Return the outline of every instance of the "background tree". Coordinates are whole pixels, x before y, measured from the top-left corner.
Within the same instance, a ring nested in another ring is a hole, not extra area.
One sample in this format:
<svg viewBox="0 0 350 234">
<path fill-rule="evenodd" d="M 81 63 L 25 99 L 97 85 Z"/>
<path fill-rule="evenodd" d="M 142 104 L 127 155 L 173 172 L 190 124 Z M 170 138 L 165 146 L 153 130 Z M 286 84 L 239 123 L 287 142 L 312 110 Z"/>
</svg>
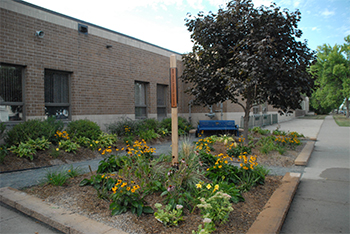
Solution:
<svg viewBox="0 0 350 234">
<path fill-rule="evenodd" d="M 195 104 L 210 105 L 228 100 L 241 106 L 244 110 L 244 138 L 247 139 L 248 131 L 249 114 L 252 106 L 267 102 L 277 108 L 281 108 L 281 114 L 300 107 L 303 94 L 310 97 L 314 82 L 307 70 L 313 58 L 313 54 L 305 43 L 299 42 L 294 38 L 300 38 L 302 33 L 297 27 L 301 15 L 298 10 L 290 13 L 287 9 L 282 10 L 274 4 L 269 7 L 263 7 L 255 8 L 251 0 L 230 1 L 225 9 L 219 9 L 217 14 L 211 13 L 205 16 L 201 12 L 195 17 L 190 16 L 186 20 L 186 25 L 191 33 L 191 37 L 194 44 L 191 52 L 183 56 L 184 70 L 181 80 L 192 85 L 187 91 L 195 97 Z"/>
<path fill-rule="evenodd" d="M 337 45 L 332 46 L 325 44 L 317 47 L 317 62 L 311 66 L 311 70 L 314 76 L 317 77 L 316 83 L 319 88 L 312 94 L 312 106 L 316 109 L 323 109 L 329 111 L 333 109 L 337 109 L 346 99 L 346 108 L 349 110 L 349 103 L 348 99 L 350 96 L 350 35 L 345 38 L 345 43 L 342 45 Z M 349 117 L 349 111 L 347 112 L 347 117 Z"/>
</svg>

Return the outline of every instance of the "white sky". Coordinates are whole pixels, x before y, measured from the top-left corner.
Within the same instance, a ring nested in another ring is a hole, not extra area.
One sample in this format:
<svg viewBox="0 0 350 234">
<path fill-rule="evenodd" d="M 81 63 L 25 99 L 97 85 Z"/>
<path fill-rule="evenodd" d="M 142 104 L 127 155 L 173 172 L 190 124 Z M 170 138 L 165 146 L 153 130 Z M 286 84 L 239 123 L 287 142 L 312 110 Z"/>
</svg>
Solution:
<svg viewBox="0 0 350 234">
<path fill-rule="evenodd" d="M 208 11 L 217 12 L 219 6 L 225 6 L 228 0 L 132 0 L 130 1 L 120 0 L 26 0 L 25 1 L 96 25 L 116 31 L 179 53 L 185 53 L 191 51 L 192 45 L 190 38 L 190 34 L 184 24 L 187 12 L 196 15 L 199 11 L 210 12 Z M 303 39 L 307 39 L 309 47 L 314 50 L 320 45 L 326 43 L 331 45 L 344 43 L 344 37 L 350 34 L 350 0 L 275 0 L 276 4 L 282 8 L 287 8 L 291 11 L 300 10 L 302 19 L 298 26 L 303 32 Z M 271 0 L 253 0 L 255 6 L 266 5 L 270 4 Z"/>
</svg>

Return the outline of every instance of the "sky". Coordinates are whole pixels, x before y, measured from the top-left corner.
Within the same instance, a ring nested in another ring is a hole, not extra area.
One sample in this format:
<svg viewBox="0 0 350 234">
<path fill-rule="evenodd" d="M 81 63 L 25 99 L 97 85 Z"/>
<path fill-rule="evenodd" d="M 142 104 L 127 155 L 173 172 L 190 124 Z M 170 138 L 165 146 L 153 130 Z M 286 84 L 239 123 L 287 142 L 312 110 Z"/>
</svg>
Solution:
<svg viewBox="0 0 350 234">
<path fill-rule="evenodd" d="M 24 0 L 27 2 L 100 26 L 141 40 L 164 48 L 179 53 L 184 53 L 192 51 L 193 44 L 190 38 L 191 33 L 187 29 L 185 22 L 188 13 L 196 15 L 202 10 L 206 15 L 210 11 L 216 13 L 219 8 L 225 7 L 228 0 L 116 0 Z M 274 2 L 282 9 L 287 8 L 291 12 L 299 9 L 301 13 L 301 20 L 297 27 L 303 31 L 302 41 L 307 40 L 309 49 L 315 50 L 320 46 L 326 43 L 332 46 L 336 44 L 343 44 L 345 36 L 350 35 L 350 0 L 275 0 Z M 254 6 L 257 7 L 262 5 L 269 6 L 272 0 L 253 0 Z"/>
</svg>

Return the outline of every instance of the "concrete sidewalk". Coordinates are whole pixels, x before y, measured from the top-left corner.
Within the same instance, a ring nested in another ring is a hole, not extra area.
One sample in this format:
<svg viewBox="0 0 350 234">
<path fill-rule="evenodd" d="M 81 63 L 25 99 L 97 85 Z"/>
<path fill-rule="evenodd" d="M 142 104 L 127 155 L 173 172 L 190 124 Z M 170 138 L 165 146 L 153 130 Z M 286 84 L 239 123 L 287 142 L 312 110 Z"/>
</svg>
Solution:
<svg viewBox="0 0 350 234">
<path fill-rule="evenodd" d="M 303 173 L 302 178 L 288 214 L 280 233 L 350 233 L 349 224 L 350 224 L 349 213 L 350 215 L 349 205 L 350 201 L 349 192 L 350 165 L 349 161 L 350 155 L 350 127 L 339 127 L 335 122 L 332 116 L 327 116 L 318 135 L 317 141 L 309 162 Z"/>
</svg>

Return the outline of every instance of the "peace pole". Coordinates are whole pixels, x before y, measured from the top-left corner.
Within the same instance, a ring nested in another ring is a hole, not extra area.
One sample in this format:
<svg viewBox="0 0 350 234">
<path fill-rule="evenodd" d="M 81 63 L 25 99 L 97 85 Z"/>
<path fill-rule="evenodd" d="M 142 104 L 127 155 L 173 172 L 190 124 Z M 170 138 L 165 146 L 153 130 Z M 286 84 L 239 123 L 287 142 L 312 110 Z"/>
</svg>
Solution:
<svg viewBox="0 0 350 234">
<path fill-rule="evenodd" d="M 172 129 L 172 165 L 177 165 L 178 163 L 178 111 L 177 104 L 178 100 L 177 93 L 177 72 L 176 59 L 176 55 L 171 55 L 170 58 L 170 73 L 171 103 L 171 109 Z"/>
</svg>

